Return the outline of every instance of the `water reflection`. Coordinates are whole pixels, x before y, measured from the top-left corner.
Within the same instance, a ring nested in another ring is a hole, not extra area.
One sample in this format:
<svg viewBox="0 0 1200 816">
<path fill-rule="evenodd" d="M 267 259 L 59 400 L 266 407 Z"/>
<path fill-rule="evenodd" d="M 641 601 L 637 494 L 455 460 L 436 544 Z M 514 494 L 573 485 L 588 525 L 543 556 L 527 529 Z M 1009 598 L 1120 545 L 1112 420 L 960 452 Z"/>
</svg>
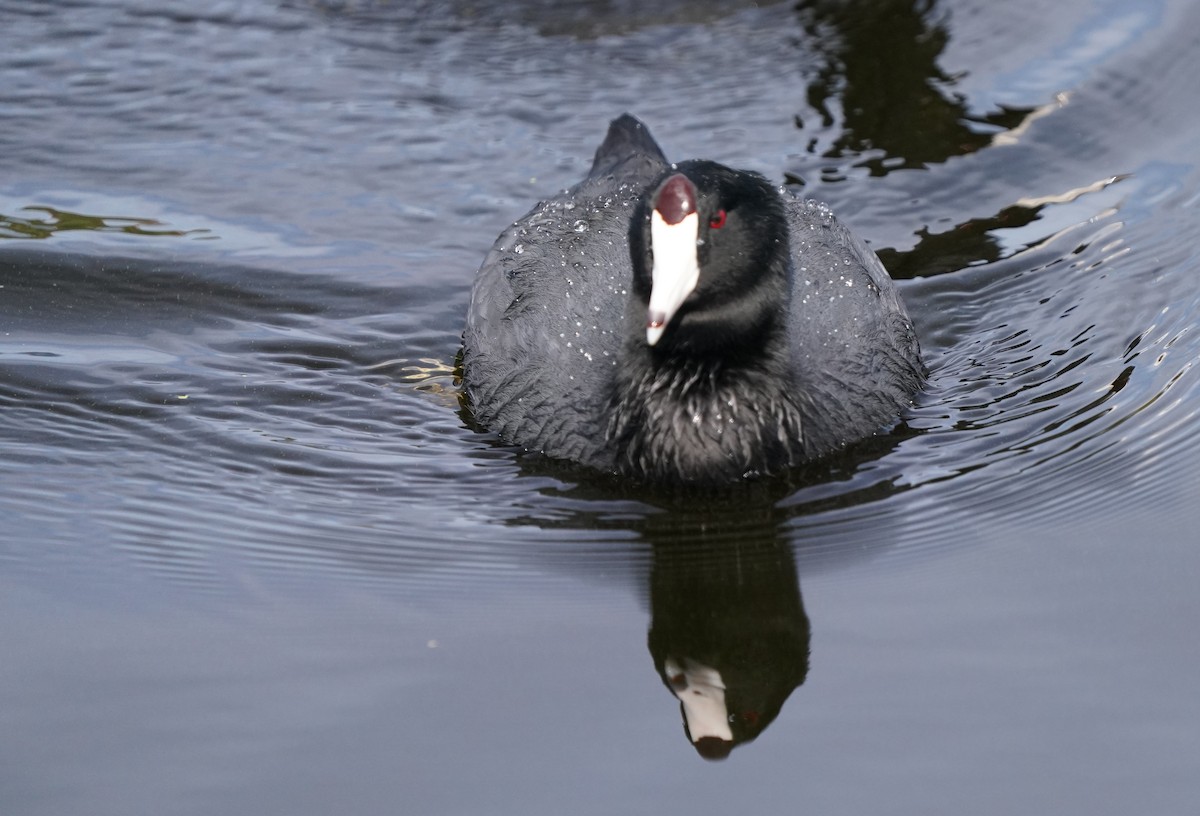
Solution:
<svg viewBox="0 0 1200 816">
<path fill-rule="evenodd" d="M 1127 179 L 1128 175 L 1117 175 L 1053 196 L 1022 199 L 991 216 L 969 219 L 944 232 L 934 232 L 924 226 L 916 232 L 919 240 L 911 250 L 901 251 L 891 248 L 881 248 L 876 252 L 894 279 L 906 279 L 950 273 L 971 267 L 997 262 L 1013 255 L 1015 250 L 1004 248 L 1000 231 L 1020 229 L 1040 219 L 1047 206 L 1072 202 L 1084 195 L 1101 191 L 1111 185 Z M 1052 234 L 1039 238 L 1043 241 L 1052 240 L 1057 235 Z M 1092 217 L 1097 221 L 1104 213 Z"/>
<path fill-rule="evenodd" d="M 717 520 L 706 514 L 688 520 L 696 541 L 686 544 L 671 540 L 682 532 L 676 528 L 664 543 L 655 544 L 650 579 L 651 624 L 647 643 L 658 674 L 679 701 L 686 735 L 700 755 L 708 759 L 725 759 L 733 748 L 756 738 L 775 719 L 791 692 L 803 682 L 808 671 L 810 628 L 803 606 L 792 550 L 781 538 L 771 535 L 746 537 L 732 515 Z"/>
<path fill-rule="evenodd" d="M 878 552 L 879 542 L 860 541 L 852 548 L 829 544 L 836 534 L 811 540 L 797 535 L 796 521 L 829 506 L 825 491 L 833 491 L 845 507 L 875 501 L 897 488 L 871 479 L 868 464 L 881 458 L 911 432 L 898 428 L 893 435 L 882 435 L 841 455 L 780 476 L 712 489 L 648 487 L 533 456 L 519 458 L 521 480 L 575 479 L 539 490 L 547 505 L 526 506 L 524 513 L 507 521 L 507 525 L 555 530 L 566 540 L 603 531 L 611 538 L 601 549 L 573 545 L 572 570 L 612 572 L 616 540 L 636 539 L 638 546 L 619 557 L 636 562 L 649 555 L 639 579 L 647 588 L 650 621 L 647 644 L 657 674 L 679 704 L 686 737 L 702 757 L 721 760 L 740 745 L 754 740 L 775 720 L 792 691 L 804 682 L 809 666 L 810 627 L 799 584 L 797 559 L 812 559 L 814 563 L 859 559 Z"/>
<path fill-rule="evenodd" d="M 44 206 L 27 206 L 22 208 L 23 213 L 40 213 L 40 216 L 28 215 L 7 215 L 0 212 L 0 239 L 46 239 L 63 232 L 80 231 L 119 233 L 146 236 L 165 237 L 181 237 L 191 235 L 203 235 L 211 231 L 205 228 L 183 229 L 172 228 L 160 221 L 151 218 L 85 214 Z"/>
<path fill-rule="evenodd" d="M 821 126 L 836 135 L 820 155 L 836 159 L 868 155 L 856 164 L 878 177 L 900 168 L 919 168 L 975 152 L 991 144 L 996 133 L 1016 128 L 1035 111 L 1031 108 L 1004 108 L 983 114 L 971 112 L 966 98 L 952 90 L 957 78 L 945 72 L 937 63 L 949 40 L 950 32 L 934 0 L 805 0 L 798 5 L 802 23 L 823 56 L 823 65 L 807 88 L 807 103 L 821 117 Z M 819 141 L 814 138 L 807 149 L 817 153 Z M 825 168 L 825 172 L 841 173 L 838 168 Z"/>
</svg>

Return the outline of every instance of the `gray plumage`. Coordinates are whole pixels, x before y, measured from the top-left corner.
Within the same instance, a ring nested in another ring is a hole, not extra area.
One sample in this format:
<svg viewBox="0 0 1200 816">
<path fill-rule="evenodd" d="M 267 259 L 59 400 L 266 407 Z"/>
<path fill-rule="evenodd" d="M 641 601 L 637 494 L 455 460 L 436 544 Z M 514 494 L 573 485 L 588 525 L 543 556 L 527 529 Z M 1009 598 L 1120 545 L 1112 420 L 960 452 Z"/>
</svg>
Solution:
<svg viewBox="0 0 1200 816">
<path fill-rule="evenodd" d="M 644 125 L 627 114 L 614 121 L 587 177 L 575 187 L 543 202 L 503 232 L 483 262 L 474 285 L 464 336 L 464 384 L 470 407 L 481 424 L 530 451 L 652 481 L 717 483 L 794 466 L 834 451 L 893 422 L 919 388 L 925 375 L 915 334 L 893 283 L 875 255 L 822 206 L 766 184 L 762 177 L 703 161 L 670 166 Z M 648 201 L 658 182 L 676 172 L 694 180 L 702 222 L 699 284 L 653 348 L 646 340 L 646 306 L 649 288 Z M 708 229 L 719 207 L 723 228 Z"/>
</svg>

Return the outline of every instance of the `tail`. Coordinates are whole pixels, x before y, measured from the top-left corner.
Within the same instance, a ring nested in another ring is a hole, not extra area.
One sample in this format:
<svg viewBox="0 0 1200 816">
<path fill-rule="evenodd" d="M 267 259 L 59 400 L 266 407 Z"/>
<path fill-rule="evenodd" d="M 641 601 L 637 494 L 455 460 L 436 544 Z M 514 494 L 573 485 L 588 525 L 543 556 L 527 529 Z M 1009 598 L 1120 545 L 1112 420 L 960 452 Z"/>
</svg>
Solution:
<svg viewBox="0 0 1200 816">
<path fill-rule="evenodd" d="M 621 171 L 625 174 L 637 168 L 640 163 L 666 166 L 667 159 L 645 125 L 632 115 L 626 113 L 611 122 L 609 129 L 604 141 L 597 149 L 589 177 L 611 174 Z"/>
</svg>

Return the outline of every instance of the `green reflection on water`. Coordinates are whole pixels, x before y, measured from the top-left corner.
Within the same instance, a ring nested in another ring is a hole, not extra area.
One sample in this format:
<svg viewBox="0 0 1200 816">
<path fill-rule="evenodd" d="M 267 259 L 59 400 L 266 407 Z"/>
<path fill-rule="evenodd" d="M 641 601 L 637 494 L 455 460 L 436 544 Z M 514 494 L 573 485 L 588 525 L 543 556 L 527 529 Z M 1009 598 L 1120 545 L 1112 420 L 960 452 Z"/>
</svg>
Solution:
<svg viewBox="0 0 1200 816">
<path fill-rule="evenodd" d="M 29 206 L 21 209 L 22 213 L 31 212 L 44 214 L 40 217 L 11 216 L 0 213 L 0 239 L 47 239 L 60 232 L 85 230 L 111 233 L 116 232 L 144 236 L 167 237 L 181 237 L 191 235 L 200 235 L 205 238 L 217 238 L 204 228 L 186 230 L 172 229 L 162 222 L 148 218 L 91 215 L 42 206 Z"/>
</svg>

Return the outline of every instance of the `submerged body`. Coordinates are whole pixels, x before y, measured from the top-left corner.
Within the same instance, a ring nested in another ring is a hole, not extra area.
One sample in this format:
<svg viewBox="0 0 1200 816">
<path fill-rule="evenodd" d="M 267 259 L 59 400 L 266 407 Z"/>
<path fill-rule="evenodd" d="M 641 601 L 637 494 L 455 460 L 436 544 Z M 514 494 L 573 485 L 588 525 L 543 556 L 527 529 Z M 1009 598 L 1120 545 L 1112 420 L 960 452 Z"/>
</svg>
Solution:
<svg viewBox="0 0 1200 816">
<path fill-rule="evenodd" d="M 670 165 L 642 123 L 627 115 L 613 122 L 587 177 L 575 187 L 540 204 L 501 235 L 484 261 L 475 282 L 464 337 L 464 387 L 477 421 L 511 442 L 552 457 L 658 482 L 721 483 L 785 469 L 833 452 L 892 423 L 918 390 L 925 374 L 915 333 L 892 282 L 875 255 L 822 206 L 771 186 L 760 176 L 701 161 Z"/>
</svg>

